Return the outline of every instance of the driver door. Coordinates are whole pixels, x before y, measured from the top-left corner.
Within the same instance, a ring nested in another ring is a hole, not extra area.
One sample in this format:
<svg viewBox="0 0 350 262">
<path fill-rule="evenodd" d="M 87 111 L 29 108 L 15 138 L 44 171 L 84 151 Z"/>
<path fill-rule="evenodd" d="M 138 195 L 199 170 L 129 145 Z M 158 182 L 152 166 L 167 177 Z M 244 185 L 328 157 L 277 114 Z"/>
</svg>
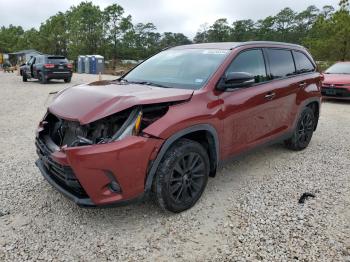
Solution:
<svg viewBox="0 0 350 262">
<path fill-rule="evenodd" d="M 254 83 L 248 86 L 241 87 L 236 85 L 231 89 L 229 88 L 219 96 L 224 102 L 223 112 L 224 122 L 224 144 L 227 155 L 234 155 L 247 149 L 251 148 L 269 138 L 269 134 L 273 130 L 274 124 L 275 114 L 278 114 L 278 108 L 276 108 L 273 97 L 273 88 L 268 81 L 268 76 L 265 61 L 265 57 L 262 49 L 253 49 L 245 50 L 238 54 L 233 60 L 231 64 L 226 70 L 225 75 L 229 73 L 241 72 L 248 73 L 254 76 Z"/>
<path fill-rule="evenodd" d="M 38 58 L 37 57 L 33 57 L 33 59 L 31 67 L 31 74 L 33 78 L 37 78 L 37 73 L 36 66 Z"/>
<path fill-rule="evenodd" d="M 32 56 L 26 64 L 24 73 L 25 73 L 28 78 L 29 78 L 33 77 L 31 76 L 31 72 L 32 64 L 34 60 L 34 56 L 33 58 Z"/>
</svg>

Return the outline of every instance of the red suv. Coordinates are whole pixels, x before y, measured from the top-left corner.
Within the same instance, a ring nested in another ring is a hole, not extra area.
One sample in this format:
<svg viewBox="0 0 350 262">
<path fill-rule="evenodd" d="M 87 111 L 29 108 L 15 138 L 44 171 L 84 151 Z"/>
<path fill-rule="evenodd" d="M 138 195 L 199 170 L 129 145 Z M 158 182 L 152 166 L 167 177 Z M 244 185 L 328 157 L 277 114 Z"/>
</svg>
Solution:
<svg viewBox="0 0 350 262">
<path fill-rule="evenodd" d="M 58 93 L 38 127 L 36 142 L 39 158 L 36 163 L 44 177 L 59 191 L 81 206 L 105 206 L 123 204 L 152 195 L 161 207 L 172 212 L 181 212 L 193 206 L 204 192 L 209 176 L 215 176 L 218 166 L 226 159 L 267 143 L 284 141 L 287 147 L 294 150 L 301 150 L 307 147 L 318 122 L 321 96 L 321 76 L 316 70 L 315 63 L 305 48 L 292 44 L 269 42 L 246 42 L 242 43 L 214 43 L 180 46 L 168 49 L 153 56 L 119 79 L 112 81 L 97 82 L 68 88 Z"/>
</svg>

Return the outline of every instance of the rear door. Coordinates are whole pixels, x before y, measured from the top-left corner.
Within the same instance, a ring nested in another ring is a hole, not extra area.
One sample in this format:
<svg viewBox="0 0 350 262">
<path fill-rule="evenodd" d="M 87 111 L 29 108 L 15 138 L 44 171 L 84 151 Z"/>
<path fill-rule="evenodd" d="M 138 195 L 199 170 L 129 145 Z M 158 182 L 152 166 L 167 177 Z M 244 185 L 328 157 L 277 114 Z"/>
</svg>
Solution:
<svg viewBox="0 0 350 262">
<path fill-rule="evenodd" d="M 270 135 L 276 135 L 284 131 L 287 131 L 291 124 L 291 120 L 295 114 L 295 110 L 297 109 L 296 101 L 298 92 L 300 87 L 296 77 L 296 69 L 291 49 L 268 48 L 264 50 L 267 55 L 269 63 L 269 71 L 271 82 L 271 87 L 273 96 L 271 99 L 276 112 L 270 115 L 271 132 Z"/>
</svg>

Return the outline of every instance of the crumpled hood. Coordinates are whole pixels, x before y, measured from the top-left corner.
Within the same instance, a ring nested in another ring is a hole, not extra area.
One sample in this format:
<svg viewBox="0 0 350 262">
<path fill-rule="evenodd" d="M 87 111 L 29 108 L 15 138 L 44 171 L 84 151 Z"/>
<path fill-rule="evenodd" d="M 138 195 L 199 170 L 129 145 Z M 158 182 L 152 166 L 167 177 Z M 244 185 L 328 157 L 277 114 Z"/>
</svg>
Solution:
<svg viewBox="0 0 350 262">
<path fill-rule="evenodd" d="M 86 85 L 81 85 L 68 88 L 58 94 L 49 106 L 49 111 L 60 118 L 73 121 L 78 121 L 82 124 L 86 124 L 137 105 L 142 105 L 158 103 L 180 101 L 190 99 L 194 90 L 155 87 L 146 85 L 130 84 L 115 84 L 111 83 L 102 85 L 97 82 L 96 85 L 92 84 Z"/>
<path fill-rule="evenodd" d="M 326 84 L 350 84 L 350 75 L 348 74 L 324 74 L 324 78 L 323 83 Z"/>
</svg>

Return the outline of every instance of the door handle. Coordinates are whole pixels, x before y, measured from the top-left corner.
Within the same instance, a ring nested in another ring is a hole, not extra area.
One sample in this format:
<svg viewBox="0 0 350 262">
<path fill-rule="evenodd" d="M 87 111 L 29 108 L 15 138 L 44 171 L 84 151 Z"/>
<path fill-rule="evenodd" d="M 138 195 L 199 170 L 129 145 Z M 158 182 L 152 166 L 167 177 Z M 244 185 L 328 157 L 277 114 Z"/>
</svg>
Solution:
<svg viewBox="0 0 350 262">
<path fill-rule="evenodd" d="M 299 85 L 299 87 L 304 87 L 308 84 L 305 82 L 300 82 Z"/>
<path fill-rule="evenodd" d="M 273 92 L 269 92 L 269 93 L 265 95 L 265 98 L 269 100 L 272 100 L 276 95 L 277 94 Z"/>
</svg>

